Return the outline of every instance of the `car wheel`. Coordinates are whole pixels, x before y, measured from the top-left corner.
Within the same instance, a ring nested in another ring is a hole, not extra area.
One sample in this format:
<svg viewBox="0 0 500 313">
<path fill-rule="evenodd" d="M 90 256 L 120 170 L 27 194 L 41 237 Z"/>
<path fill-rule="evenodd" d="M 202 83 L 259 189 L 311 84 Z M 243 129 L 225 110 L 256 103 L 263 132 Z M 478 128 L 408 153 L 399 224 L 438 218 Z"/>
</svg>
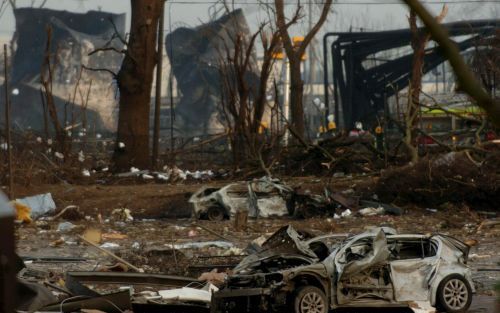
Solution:
<svg viewBox="0 0 500 313">
<path fill-rule="evenodd" d="M 462 276 L 457 274 L 454 274 L 447 277 L 439 284 L 437 292 L 437 308 L 441 311 L 451 313 L 459 313 L 467 311 L 472 301 L 472 290 L 469 284 Z"/>
<path fill-rule="evenodd" d="M 315 207 L 311 205 L 308 205 L 304 207 L 303 214 L 302 214 L 304 219 L 308 219 L 313 218 L 319 215 L 318 209 Z"/>
<path fill-rule="evenodd" d="M 211 221 L 221 221 L 223 220 L 225 215 L 225 211 L 219 206 L 212 206 L 214 207 L 210 207 L 207 212 L 207 218 Z"/>
<path fill-rule="evenodd" d="M 306 286 L 301 288 L 300 288 L 296 295 L 294 303 L 295 313 L 324 313 L 328 312 L 328 304 L 326 296 L 322 290 L 314 286 Z"/>
</svg>

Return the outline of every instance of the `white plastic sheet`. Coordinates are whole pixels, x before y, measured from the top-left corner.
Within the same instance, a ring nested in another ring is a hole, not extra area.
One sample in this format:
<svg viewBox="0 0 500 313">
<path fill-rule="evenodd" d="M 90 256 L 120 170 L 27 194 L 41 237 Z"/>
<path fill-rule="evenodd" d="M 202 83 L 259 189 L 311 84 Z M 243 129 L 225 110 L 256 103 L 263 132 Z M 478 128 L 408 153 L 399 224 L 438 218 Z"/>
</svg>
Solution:
<svg viewBox="0 0 500 313">
<path fill-rule="evenodd" d="M 20 199 L 16 199 L 16 201 L 25 205 L 31 208 L 31 216 L 34 220 L 38 218 L 49 213 L 54 213 L 56 209 L 56 205 L 52 197 L 51 193 L 42 194 L 28 197 Z"/>
</svg>

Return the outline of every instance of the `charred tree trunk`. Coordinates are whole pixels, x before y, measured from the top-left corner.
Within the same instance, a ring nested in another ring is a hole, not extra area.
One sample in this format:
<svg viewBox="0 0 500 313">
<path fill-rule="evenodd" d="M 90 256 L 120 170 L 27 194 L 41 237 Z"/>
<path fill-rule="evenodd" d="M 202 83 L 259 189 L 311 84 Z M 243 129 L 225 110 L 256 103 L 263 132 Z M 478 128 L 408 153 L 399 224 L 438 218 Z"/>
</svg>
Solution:
<svg viewBox="0 0 500 313">
<path fill-rule="evenodd" d="M 155 66 L 157 62 L 156 57 L 157 27 L 159 18 L 165 1 L 159 0 L 149 0 L 137 1 L 131 0 L 131 8 L 132 14 L 128 47 L 123 63 L 117 76 L 117 80 L 120 93 L 117 144 L 113 158 L 115 169 L 122 170 L 133 166 L 141 168 L 146 168 L 150 166 L 149 131 L 150 104 L 152 83 Z"/>
<path fill-rule="evenodd" d="M 431 38 L 430 34 L 426 30 L 422 31 L 419 31 L 417 23 L 417 15 L 414 10 L 410 10 L 410 14 L 408 18 L 411 32 L 411 45 L 414 52 L 412 61 L 411 78 L 409 88 L 408 103 L 405 124 L 406 122 L 405 138 L 404 142 L 409 152 L 412 162 L 416 162 L 418 159 L 418 149 L 415 145 L 415 130 L 418 120 L 418 114 L 421 108 L 420 97 L 422 86 L 423 70 L 425 58 L 425 51 L 427 44 Z M 447 6 L 445 5 L 442 10 L 440 15 L 435 19 L 440 23 L 447 13 Z"/>
<path fill-rule="evenodd" d="M 55 133 L 57 144 L 61 153 L 65 156 L 70 152 L 70 142 L 67 137 L 67 132 L 61 124 L 53 95 L 53 73 L 56 65 L 54 60 L 57 60 L 57 55 L 52 56 L 51 49 L 52 29 L 47 26 L 47 39 L 41 73 L 40 77 L 42 86 L 44 99 Z"/>
<path fill-rule="evenodd" d="M 417 21 L 417 17 L 415 11 L 411 10 L 409 19 L 411 32 L 412 33 L 411 44 L 413 50 L 413 54 L 411 74 L 411 80 L 410 84 L 411 88 L 411 98 L 412 104 L 409 108 L 409 115 L 413 117 L 414 113 L 413 110 L 416 110 L 420 108 L 420 96 L 422 84 L 423 69 L 425 53 L 425 49 L 428 41 L 427 35 L 423 34 L 418 30 Z M 416 122 L 416 118 L 412 123 L 412 128 Z"/>
<path fill-rule="evenodd" d="M 298 134 L 303 137 L 305 133 L 304 111 L 303 102 L 304 83 L 302 79 L 301 70 L 301 61 L 299 57 L 298 60 L 292 61 L 290 57 L 290 97 L 291 119 L 291 125 Z"/>
</svg>

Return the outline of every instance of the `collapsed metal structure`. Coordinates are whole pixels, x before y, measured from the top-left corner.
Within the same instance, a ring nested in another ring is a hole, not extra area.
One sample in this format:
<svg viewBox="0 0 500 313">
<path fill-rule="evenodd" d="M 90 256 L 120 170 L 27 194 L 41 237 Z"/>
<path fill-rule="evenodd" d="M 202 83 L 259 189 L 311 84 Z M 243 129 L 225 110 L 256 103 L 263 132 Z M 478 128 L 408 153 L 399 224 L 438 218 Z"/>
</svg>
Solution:
<svg viewBox="0 0 500 313">
<path fill-rule="evenodd" d="M 40 131 L 44 129 L 44 109 L 40 102 L 40 76 L 46 52 L 47 38 L 47 29 L 51 29 L 51 38 L 50 49 L 53 74 L 52 84 L 56 109 L 60 121 L 88 119 L 98 131 L 106 129 L 101 118 L 101 112 L 95 107 L 89 107 L 85 109 L 85 116 L 66 116 L 65 109 L 74 100 L 68 97 L 68 93 L 72 93 L 77 82 L 84 92 L 89 88 L 90 80 L 94 81 L 93 96 L 97 98 L 96 91 L 97 87 L 109 84 L 109 74 L 101 72 L 93 72 L 85 71 L 84 76 L 80 73 L 82 64 L 94 68 L 105 68 L 115 72 L 119 69 L 122 57 L 120 54 L 99 52 L 89 55 L 95 49 L 109 46 L 118 49 L 122 49 L 123 44 L 117 40 L 112 40 L 118 36 L 125 37 L 125 27 L 126 15 L 97 11 L 90 11 L 86 13 L 78 13 L 40 8 L 20 8 L 13 10 L 16 21 L 16 30 L 12 40 L 13 46 L 12 63 L 10 75 L 11 90 L 16 89 L 16 94 L 11 98 L 13 124 L 23 129 L 28 128 Z M 105 102 L 102 98 L 98 102 Z M 1 102 L 0 108 L 4 106 Z"/>
<path fill-rule="evenodd" d="M 409 28 L 389 31 L 371 32 L 332 32 L 325 34 L 323 39 L 324 61 L 324 80 L 325 102 L 329 110 L 329 82 L 328 57 L 330 56 L 333 66 L 332 76 L 335 117 L 337 123 L 349 129 L 357 121 L 371 122 L 379 111 L 387 112 L 387 99 L 408 86 L 411 78 L 411 70 L 413 54 L 411 47 L 411 32 Z M 448 31 L 450 36 L 456 43 L 460 51 L 464 52 L 472 48 L 485 46 L 494 35 L 500 24 L 500 20 L 474 20 L 442 24 Z M 424 74 L 441 64 L 446 60 L 440 52 L 439 46 L 426 49 L 423 71 Z M 399 56 L 389 60 L 382 60 L 377 56 L 388 51 L 394 51 L 398 49 L 404 52 Z M 328 46 L 329 37 L 336 37 L 335 41 Z M 342 121 L 339 115 L 340 110 L 342 114 Z M 423 27 L 418 31 L 426 31 Z M 371 61 L 377 61 L 374 66 Z M 410 49 L 403 50 L 406 46 Z M 328 53 L 330 47 L 330 55 Z"/>
<path fill-rule="evenodd" d="M 166 50 L 171 63 L 173 72 L 181 92 L 181 98 L 175 109 L 176 117 L 180 119 L 176 123 L 182 135 L 197 136 L 208 134 L 217 129 L 219 118 L 222 85 L 221 80 L 221 67 L 226 61 L 227 55 L 233 55 L 235 47 L 235 38 L 240 35 L 244 36 L 247 43 L 250 36 L 250 30 L 242 10 L 238 9 L 225 15 L 214 21 L 193 28 L 181 27 L 168 34 L 166 38 Z M 248 70 L 248 81 L 257 89 L 258 75 Z"/>
</svg>

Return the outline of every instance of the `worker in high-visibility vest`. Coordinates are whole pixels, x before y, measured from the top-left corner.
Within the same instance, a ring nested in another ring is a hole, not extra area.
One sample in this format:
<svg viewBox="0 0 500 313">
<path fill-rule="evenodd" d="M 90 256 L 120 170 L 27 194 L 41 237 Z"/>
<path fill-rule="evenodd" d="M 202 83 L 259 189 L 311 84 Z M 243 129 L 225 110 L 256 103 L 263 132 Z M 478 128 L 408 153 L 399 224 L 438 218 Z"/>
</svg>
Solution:
<svg viewBox="0 0 500 313">
<path fill-rule="evenodd" d="M 264 121 L 261 121 L 261 122 L 258 129 L 258 133 L 262 135 L 263 134 L 265 134 L 268 128 L 268 123 Z"/>
<path fill-rule="evenodd" d="M 375 129 L 375 136 L 376 140 L 375 143 L 376 149 L 380 151 L 384 150 L 384 131 L 382 126 L 380 125 L 378 125 Z"/>
<path fill-rule="evenodd" d="M 328 131 L 335 131 L 337 127 L 336 128 L 336 124 L 335 121 L 329 121 L 328 124 Z"/>
<path fill-rule="evenodd" d="M 334 135 L 337 129 L 337 126 L 335 122 L 335 118 L 333 114 L 330 114 L 327 118 L 328 122 L 327 127 L 327 131 L 330 135 Z"/>
</svg>

